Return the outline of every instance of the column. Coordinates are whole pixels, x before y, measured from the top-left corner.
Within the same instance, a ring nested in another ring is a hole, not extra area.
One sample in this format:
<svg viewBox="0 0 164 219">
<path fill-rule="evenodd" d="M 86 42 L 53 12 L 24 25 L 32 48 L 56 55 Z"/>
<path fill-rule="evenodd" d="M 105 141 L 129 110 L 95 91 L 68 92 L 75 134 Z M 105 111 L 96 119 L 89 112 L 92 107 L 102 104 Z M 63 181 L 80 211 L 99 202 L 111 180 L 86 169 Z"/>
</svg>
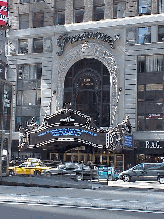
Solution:
<svg viewBox="0 0 164 219">
<path fill-rule="evenodd" d="M 84 22 L 92 21 L 93 17 L 93 0 L 84 0 L 85 11 L 84 14 Z"/>
<path fill-rule="evenodd" d="M 158 0 L 152 0 L 152 10 L 151 14 L 158 14 Z"/>
<path fill-rule="evenodd" d="M 107 19 L 113 19 L 113 7 L 114 5 L 113 0 L 104 0 L 105 6 L 105 11 L 104 18 Z"/>
<path fill-rule="evenodd" d="M 65 22 L 66 24 L 70 24 L 73 23 L 74 18 L 73 20 L 74 15 L 73 17 L 74 14 L 73 11 L 74 9 L 73 4 L 73 0 L 66 0 L 65 7 Z"/>
</svg>

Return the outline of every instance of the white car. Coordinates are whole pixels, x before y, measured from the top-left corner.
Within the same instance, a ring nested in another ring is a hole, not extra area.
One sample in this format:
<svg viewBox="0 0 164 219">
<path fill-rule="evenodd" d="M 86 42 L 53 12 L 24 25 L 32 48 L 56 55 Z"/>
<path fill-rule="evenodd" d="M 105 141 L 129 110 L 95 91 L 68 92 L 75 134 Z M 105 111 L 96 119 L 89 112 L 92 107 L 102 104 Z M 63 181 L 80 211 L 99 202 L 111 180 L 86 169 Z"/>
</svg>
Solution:
<svg viewBox="0 0 164 219">
<path fill-rule="evenodd" d="M 58 175 L 63 173 L 63 169 L 65 168 L 65 165 L 61 164 L 63 165 L 56 166 L 58 167 L 48 169 L 44 171 L 43 170 L 43 174 L 47 176 L 47 177 L 51 177 L 53 175 Z"/>
</svg>

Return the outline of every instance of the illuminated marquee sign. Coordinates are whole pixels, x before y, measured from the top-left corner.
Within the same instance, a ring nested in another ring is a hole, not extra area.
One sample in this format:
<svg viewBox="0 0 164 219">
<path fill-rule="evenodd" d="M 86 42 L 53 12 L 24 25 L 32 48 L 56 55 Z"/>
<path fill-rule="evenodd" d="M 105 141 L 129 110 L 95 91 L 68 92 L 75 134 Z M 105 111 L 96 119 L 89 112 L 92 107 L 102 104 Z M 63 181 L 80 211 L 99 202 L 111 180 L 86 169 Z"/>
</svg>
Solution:
<svg viewBox="0 0 164 219">
<path fill-rule="evenodd" d="M 133 138 L 134 137 L 130 136 L 126 135 L 128 136 L 124 135 L 124 146 L 131 147 L 133 147 Z"/>
<path fill-rule="evenodd" d="M 86 133 L 92 135 L 92 136 L 96 136 L 98 135 L 90 131 L 81 129 L 67 128 L 60 128 L 58 129 L 49 130 L 40 134 L 38 134 L 38 136 L 42 136 L 47 134 L 50 133 L 54 136 L 56 137 L 57 136 L 81 136 L 82 133 Z"/>
<path fill-rule="evenodd" d="M 0 0 L 0 25 L 6 25 L 7 21 L 7 0 Z"/>
</svg>

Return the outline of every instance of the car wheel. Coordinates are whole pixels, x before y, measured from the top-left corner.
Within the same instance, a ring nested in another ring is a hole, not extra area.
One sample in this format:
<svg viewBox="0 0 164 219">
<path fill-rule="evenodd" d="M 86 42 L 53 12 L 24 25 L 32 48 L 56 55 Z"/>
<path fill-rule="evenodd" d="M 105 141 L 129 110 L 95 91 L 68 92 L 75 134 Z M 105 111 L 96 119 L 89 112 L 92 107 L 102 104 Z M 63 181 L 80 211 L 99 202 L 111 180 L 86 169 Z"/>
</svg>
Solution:
<svg viewBox="0 0 164 219">
<path fill-rule="evenodd" d="M 49 172 L 47 172 L 46 175 L 47 177 L 51 177 L 53 175 Z"/>
<path fill-rule="evenodd" d="M 126 182 L 130 182 L 131 180 L 130 176 L 128 175 L 124 175 L 123 177 L 123 181 Z"/>
<path fill-rule="evenodd" d="M 159 176 L 158 178 L 158 182 L 161 184 L 163 184 L 164 182 L 164 178 Z"/>
<path fill-rule="evenodd" d="M 14 174 L 13 170 L 9 170 L 9 176 L 13 176 Z"/>
<path fill-rule="evenodd" d="M 36 171 L 33 173 L 37 176 L 40 176 L 41 174 L 41 172 L 40 171 Z"/>
<path fill-rule="evenodd" d="M 76 177 L 77 181 L 83 180 L 82 179 L 82 175 L 77 175 Z"/>
</svg>

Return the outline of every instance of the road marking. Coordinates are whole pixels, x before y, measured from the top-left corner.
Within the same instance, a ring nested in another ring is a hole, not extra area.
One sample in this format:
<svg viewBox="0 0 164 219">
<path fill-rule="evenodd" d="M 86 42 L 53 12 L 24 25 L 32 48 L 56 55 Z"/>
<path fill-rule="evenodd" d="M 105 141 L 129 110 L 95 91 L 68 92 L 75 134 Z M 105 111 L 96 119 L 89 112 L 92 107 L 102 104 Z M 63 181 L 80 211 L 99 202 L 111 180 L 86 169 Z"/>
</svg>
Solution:
<svg viewBox="0 0 164 219">
<path fill-rule="evenodd" d="M 76 208 L 76 206 L 62 205 L 64 206 L 59 206 L 61 207 L 72 208 Z"/>
<path fill-rule="evenodd" d="M 135 203 L 140 201 L 130 201 L 128 202 Z"/>
<path fill-rule="evenodd" d="M 120 202 L 122 200 L 112 200 L 110 201 L 116 202 Z"/>
</svg>

